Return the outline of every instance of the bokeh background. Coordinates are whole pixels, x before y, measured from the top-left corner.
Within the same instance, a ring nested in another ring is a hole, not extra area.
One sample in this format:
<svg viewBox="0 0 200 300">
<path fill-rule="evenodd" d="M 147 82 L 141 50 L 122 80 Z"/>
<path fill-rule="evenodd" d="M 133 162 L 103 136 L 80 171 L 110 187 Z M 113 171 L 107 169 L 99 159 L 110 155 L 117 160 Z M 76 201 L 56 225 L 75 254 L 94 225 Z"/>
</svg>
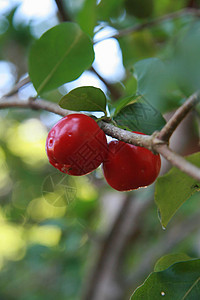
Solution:
<svg viewBox="0 0 200 300">
<path fill-rule="evenodd" d="M 112 235 L 114 226 L 124 204 L 129 202 L 133 214 L 128 216 L 132 222 L 126 231 L 118 234 L 128 234 L 120 258 L 120 270 L 116 270 L 119 281 L 120 291 L 116 287 L 117 297 L 104 299 L 128 299 L 131 293 L 147 276 L 152 270 L 157 259 L 167 253 L 183 252 L 192 257 L 200 257 L 199 202 L 199 193 L 196 194 L 182 206 L 166 230 L 161 227 L 157 210 L 153 200 L 154 185 L 138 191 L 127 193 L 120 193 L 113 190 L 106 184 L 100 168 L 90 175 L 77 178 L 70 178 L 54 169 L 48 162 L 45 151 L 45 141 L 48 131 L 61 117 L 49 112 L 18 109 L 6 109 L 0 111 L 0 300 L 61 300 L 65 299 L 70 300 L 80 299 L 83 292 L 89 286 L 91 274 L 98 265 L 98 261 L 103 261 L 105 243 Z M 57 7 L 53 0 L 34 1 L 0 0 L 0 97 L 9 92 L 17 82 L 27 76 L 27 57 L 32 42 L 48 29 L 59 23 Z M 139 60 L 151 57 L 169 58 L 174 48 L 174 42 L 194 21 L 189 15 L 177 20 L 169 20 L 156 27 L 137 32 L 119 41 L 113 38 L 108 38 L 95 44 L 95 69 L 108 83 L 118 88 L 120 94 L 124 88 L 131 93 L 135 91 L 136 81 L 134 76 L 130 76 L 131 66 Z M 199 126 L 198 111 L 195 115 L 191 114 L 180 127 L 172 140 L 173 148 L 183 154 L 188 154 L 199 150 Z M 94 41 L 98 41 L 117 32 L 121 29 L 141 23 L 140 19 L 132 17 L 124 9 L 106 21 L 99 22 L 95 29 Z M 100 88 L 110 97 L 106 86 L 92 71 L 88 71 L 75 81 L 67 84 L 45 96 L 46 99 L 57 102 L 60 97 L 75 87 L 83 85 L 92 85 Z M 160 1 L 155 1 L 154 18 L 183 8 L 198 6 L 198 1 Z M 65 0 L 65 5 L 72 19 L 76 19 L 84 4 L 84 0 L 70 1 Z M 168 101 L 164 109 L 162 104 L 157 103 L 157 108 L 163 110 L 166 120 L 177 105 L 176 99 L 180 96 L 180 89 L 174 96 L 173 101 Z M 29 82 L 19 92 L 19 96 L 22 101 L 37 94 Z M 163 160 L 162 173 L 168 171 L 169 165 Z M 199 23 L 197 23 L 197 32 L 199 33 Z"/>
</svg>

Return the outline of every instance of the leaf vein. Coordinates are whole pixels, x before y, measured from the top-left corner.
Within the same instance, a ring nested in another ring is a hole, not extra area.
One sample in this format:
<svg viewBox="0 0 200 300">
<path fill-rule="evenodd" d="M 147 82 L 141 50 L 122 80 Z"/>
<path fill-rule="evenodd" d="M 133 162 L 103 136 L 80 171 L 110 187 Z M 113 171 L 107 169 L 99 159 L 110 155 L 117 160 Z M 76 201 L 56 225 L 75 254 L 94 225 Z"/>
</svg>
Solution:
<svg viewBox="0 0 200 300">
<path fill-rule="evenodd" d="M 199 281 L 200 281 L 200 277 L 197 278 L 197 279 L 188 290 L 181 300 L 185 300 L 186 298 L 195 286 L 195 284 L 196 286 Z"/>
<path fill-rule="evenodd" d="M 56 71 L 60 65 L 66 57 L 72 50 L 77 43 L 79 39 L 80 35 L 81 37 L 81 32 L 79 32 L 73 42 L 70 46 L 66 52 L 60 59 L 57 63 L 52 69 L 50 73 L 48 75 L 43 81 L 38 88 L 38 93 L 39 95 L 41 91 L 52 77 L 53 75 Z"/>
</svg>

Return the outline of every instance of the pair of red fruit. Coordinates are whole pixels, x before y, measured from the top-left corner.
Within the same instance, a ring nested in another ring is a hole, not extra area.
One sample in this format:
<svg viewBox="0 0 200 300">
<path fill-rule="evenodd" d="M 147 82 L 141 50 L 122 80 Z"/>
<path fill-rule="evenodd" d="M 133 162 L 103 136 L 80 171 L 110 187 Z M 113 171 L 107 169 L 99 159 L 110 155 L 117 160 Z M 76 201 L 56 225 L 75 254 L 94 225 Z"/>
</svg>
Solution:
<svg viewBox="0 0 200 300">
<path fill-rule="evenodd" d="M 83 114 L 71 114 L 61 119 L 49 132 L 46 142 L 46 149 L 49 161 L 54 167 L 65 173 L 77 176 L 88 174 L 94 170 L 103 162 L 103 170 L 105 178 L 111 187 L 119 191 L 127 191 L 137 189 L 137 188 L 147 186 L 154 182 L 159 173 L 161 164 L 160 156 L 154 154 L 149 150 L 145 148 L 136 146 L 119 141 L 111 141 L 108 145 L 105 134 L 94 120 L 90 117 Z"/>
</svg>

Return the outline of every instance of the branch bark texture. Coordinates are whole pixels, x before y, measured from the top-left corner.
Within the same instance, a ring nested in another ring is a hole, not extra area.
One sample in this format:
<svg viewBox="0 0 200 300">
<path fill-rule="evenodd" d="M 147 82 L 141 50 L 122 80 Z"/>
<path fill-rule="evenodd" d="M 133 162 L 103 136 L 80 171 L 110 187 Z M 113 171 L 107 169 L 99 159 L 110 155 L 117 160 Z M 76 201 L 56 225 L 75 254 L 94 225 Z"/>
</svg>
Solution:
<svg viewBox="0 0 200 300">
<path fill-rule="evenodd" d="M 121 278 L 119 278 L 119 273 L 120 263 L 124 252 L 131 237 L 135 235 L 134 243 L 137 238 L 137 232 L 141 226 L 142 218 L 145 213 L 148 209 L 152 202 L 152 198 L 144 202 L 135 200 L 130 193 L 125 200 L 119 213 L 110 231 L 106 236 L 99 249 L 97 261 L 83 299 L 92 300 L 113 299 L 118 300 L 122 299 L 124 288 L 121 283 Z M 183 157 L 174 152 L 169 148 L 168 143 L 171 136 L 177 127 L 183 119 L 193 108 L 199 100 L 199 93 L 195 93 L 179 108 L 171 119 L 167 123 L 161 131 L 155 135 L 150 136 L 144 135 L 140 135 L 124 130 L 102 120 L 98 122 L 99 125 L 106 134 L 125 142 L 139 146 L 145 147 L 151 150 L 159 153 L 164 157 L 172 164 L 187 174 L 200 181 L 200 169 L 186 161 Z M 13 108 L 18 108 L 44 110 L 63 116 L 76 112 L 63 109 L 56 104 L 42 99 L 29 99 L 24 101 L 18 98 L 17 91 L 25 84 L 29 82 L 29 77 L 23 84 L 18 86 L 7 96 L 12 96 L 0 99 L 0 109 Z M 120 38 L 128 34 L 154 26 L 166 20 L 179 17 L 183 15 L 189 15 L 200 16 L 200 10 L 186 9 L 153 20 L 149 22 L 132 27 L 121 31 L 112 37 L 116 38 Z M 63 5 L 63 0 L 55 0 L 62 21 L 69 21 L 70 19 Z M 118 90 L 106 81 L 93 69 L 92 70 L 107 87 L 114 98 L 119 98 L 119 94 Z M 155 254 L 155 249 L 152 249 L 143 265 L 140 265 L 140 271 L 149 266 Z M 127 282 L 127 287 L 135 280 L 141 279 L 142 274 L 136 271 Z M 161 244 L 162 252 L 166 243 Z M 172 240 L 170 235 L 167 242 Z M 177 237 L 172 241 L 176 243 Z"/>
<path fill-rule="evenodd" d="M 200 93 L 198 92 L 196 92 L 184 102 L 184 103 L 175 113 L 172 117 L 162 129 L 157 137 L 161 140 L 168 142 L 171 136 L 177 127 L 185 117 L 193 108 L 199 101 L 200 99 Z"/>
<path fill-rule="evenodd" d="M 193 16 L 198 18 L 200 15 L 200 11 L 199 9 L 191 8 L 187 8 L 167 14 L 163 16 L 153 19 L 145 23 L 138 24 L 134 26 L 121 30 L 119 30 L 119 32 L 113 35 L 108 36 L 102 39 L 95 41 L 95 43 L 97 43 L 109 38 L 114 38 L 119 39 L 130 34 L 133 34 L 134 32 L 138 32 L 143 30 L 149 28 L 153 27 L 165 21 L 176 19 L 185 16 Z"/>
<path fill-rule="evenodd" d="M 175 166 L 185 173 L 199 181 L 200 181 L 200 168 L 198 168 L 184 159 L 183 157 L 174 152 L 169 148 L 168 143 L 170 137 L 174 131 L 183 119 L 194 107 L 200 100 L 200 92 L 196 92 L 188 98 L 188 100 L 178 109 L 174 115 L 166 124 L 160 132 L 155 135 L 150 136 L 146 135 L 141 135 L 137 134 L 124 130 L 104 121 L 99 121 L 98 124 L 106 134 L 112 137 L 128 143 L 147 148 L 152 151 L 159 153 L 173 165 Z M 40 109 L 55 113 L 60 115 L 65 116 L 76 112 L 68 110 L 63 109 L 55 103 L 40 99 L 31 100 L 29 99 L 24 101 L 19 99 L 17 93 L 15 96 L 8 98 L 4 98 L 0 99 L 0 109 L 3 109 L 13 107 L 35 109 Z"/>
<path fill-rule="evenodd" d="M 132 194 L 128 194 L 116 218 L 111 230 L 106 237 L 99 250 L 97 262 L 93 271 L 92 271 L 88 286 L 82 299 L 85 300 L 93 300 L 112 299 L 119 300 L 123 298 L 124 290 L 123 282 L 121 277 L 120 266 L 121 260 L 129 242 L 131 238 L 133 239 L 137 239 L 137 234 L 140 229 L 143 217 L 146 212 L 153 202 L 152 198 L 147 199 L 146 201 L 142 201 L 139 199 L 134 198 Z"/>
</svg>

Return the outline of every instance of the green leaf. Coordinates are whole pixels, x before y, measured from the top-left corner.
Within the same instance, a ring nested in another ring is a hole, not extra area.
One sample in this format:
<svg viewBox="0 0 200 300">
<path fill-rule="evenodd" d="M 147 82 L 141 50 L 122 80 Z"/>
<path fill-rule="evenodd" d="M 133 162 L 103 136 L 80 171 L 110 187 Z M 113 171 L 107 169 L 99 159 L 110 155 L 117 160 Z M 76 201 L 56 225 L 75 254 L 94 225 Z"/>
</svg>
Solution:
<svg viewBox="0 0 200 300">
<path fill-rule="evenodd" d="M 154 9 L 154 0 L 139 0 L 141 1 L 135 0 L 126 0 L 125 3 L 126 12 L 132 16 L 136 17 L 137 18 L 148 18 L 152 16 Z"/>
<path fill-rule="evenodd" d="M 63 96 L 59 91 L 59 89 L 56 89 L 52 90 L 48 92 L 43 93 L 41 94 L 41 98 L 52 102 L 58 103 L 62 96 Z"/>
<path fill-rule="evenodd" d="M 187 254 L 183 253 L 175 253 L 173 254 L 169 254 L 162 257 L 157 261 L 154 267 L 154 271 L 157 272 L 162 271 L 166 269 L 175 263 L 183 261 L 187 261 L 191 259 Z"/>
<path fill-rule="evenodd" d="M 114 116 L 115 116 L 125 107 L 129 104 L 135 103 L 136 101 L 141 99 L 141 96 L 135 95 L 131 96 L 130 96 L 120 99 L 113 104 L 114 110 Z"/>
<path fill-rule="evenodd" d="M 180 100 L 179 97 L 173 95 L 173 92 L 176 87 L 174 78 L 172 73 L 167 66 L 167 65 L 157 58 L 151 58 L 143 60 L 137 62 L 134 66 L 134 73 L 137 79 L 138 83 L 138 88 L 137 93 L 141 95 L 150 103 L 162 112 L 167 110 L 172 107 L 177 106 L 177 100 Z"/>
<path fill-rule="evenodd" d="M 137 88 L 137 82 L 136 78 L 132 75 L 133 76 L 129 76 L 123 83 L 125 91 L 125 92 L 127 96 L 136 94 Z"/>
<path fill-rule="evenodd" d="M 122 100 L 117 107 L 115 115 L 113 119 L 118 125 L 122 127 L 127 128 L 133 131 L 138 131 L 147 134 L 151 134 L 157 130 L 160 130 L 164 126 L 166 122 L 160 112 L 151 105 L 141 96 L 131 96 L 133 97 L 128 97 Z M 127 105 L 124 107 L 122 106 Z"/>
<path fill-rule="evenodd" d="M 132 34 L 127 35 L 119 39 L 119 43 L 122 51 L 123 59 L 124 66 L 128 68 L 138 61 L 141 60 L 145 59 L 151 56 L 154 56 L 156 52 L 155 42 L 154 38 L 152 34 L 149 30 L 145 30 L 143 31 L 135 32 Z"/>
<path fill-rule="evenodd" d="M 174 166 L 168 173 L 158 178 L 155 188 L 155 202 L 158 208 L 159 212 L 161 216 L 161 223 L 163 227 L 166 227 L 168 223 L 181 205 L 188 199 L 196 192 L 200 191 L 200 182 L 186 174 L 181 171 Z M 200 151 L 186 158 L 189 162 L 199 167 L 200 167 Z"/>
<path fill-rule="evenodd" d="M 94 27 L 95 27 L 97 21 L 96 10 L 97 5 L 96 4 L 96 0 L 85 0 L 83 7 L 79 13 L 78 16 L 78 22 L 82 29 L 84 31 L 90 35 L 91 36 L 93 36 Z"/>
<path fill-rule="evenodd" d="M 32 82 L 39 95 L 40 93 L 52 90 L 67 82 L 74 80 L 80 76 L 84 71 L 90 67 L 94 59 L 94 52 L 92 43 L 89 37 L 81 30 L 77 24 L 69 22 L 65 22 L 50 29 L 41 36 L 41 38 L 34 43 L 30 51 L 29 58 L 29 74 Z"/>
<path fill-rule="evenodd" d="M 194 259 L 184 262 L 179 262 L 173 265 L 164 271 L 151 273 L 145 281 L 140 287 L 136 289 L 131 298 L 131 300 L 143 300 L 141 299 L 150 300 L 154 299 L 157 300 L 161 299 L 170 300 L 186 300 L 196 300 L 200 299 L 200 259 Z"/>
<path fill-rule="evenodd" d="M 174 72 L 177 82 L 179 86 L 186 96 L 190 95 L 194 92 L 199 89 L 200 81 L 200 69 L 199 50 L 200 46 L 199 31 L 200 23 L 195 21 L 190 28 L 185 32 L 186 34 L 180 36 L 176 43 L 175 48 L 174 55 L 171 63 L 172 65 L 172 72 Z"/>
<path fill-rule="evenodd" d="M 60 100 L 59 104 L 62 108 L 71 110 L 80 111 L 102 111 L 106 113 L 106 97 L 102 90 L 98 88 L 96 88 L 92 86 L 83 86 L 85 87 L 80 87 L 75 89 L 71 91 Z"/>
<path fill-rule="evenodd" d="M 123 11 L 122 6 L 124 0 L 117 0 L 119 1 L 113 0 L 101 0 L 98 6 L 98 19 L 105 21 L 110 20 L 110 18 L 118 17 Z"/>
<path fill-rule="evenodd" d="M 167 13 L 171 13 L 175 11 L 183 9 L 185 6 L 185 1 L 183 0 L 175 1 L 171 2 L 171 0 L 166 0 L 162 1 L 156 0 L 158 1 L 154 1 L 154 6 L 155 16 L 162 16 L 162 15 Z"/>
</svg>

